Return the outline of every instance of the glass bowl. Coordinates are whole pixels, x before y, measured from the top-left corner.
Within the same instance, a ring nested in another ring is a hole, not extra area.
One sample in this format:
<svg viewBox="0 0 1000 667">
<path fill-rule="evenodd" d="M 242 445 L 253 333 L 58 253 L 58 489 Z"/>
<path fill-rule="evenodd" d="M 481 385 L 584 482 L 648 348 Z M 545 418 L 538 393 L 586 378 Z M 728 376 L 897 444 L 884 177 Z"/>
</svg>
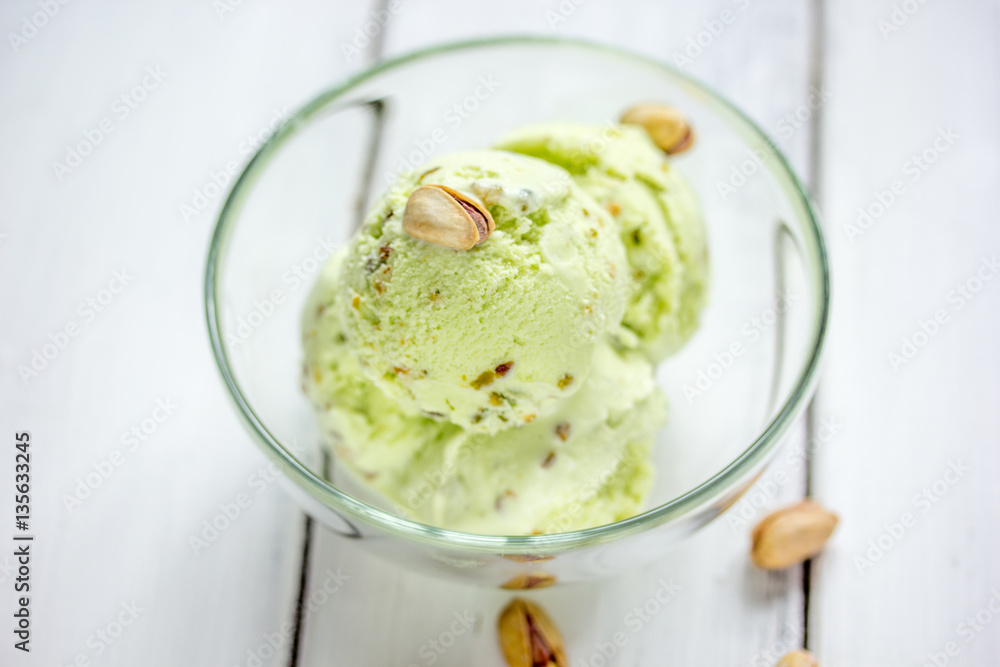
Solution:
<svg viewBox="0 0 1000 667">
<path fill-rule="evenodd" d="M 565 582 L 612 574 L 649 560 L 725 511 L 750 487 L 806 405 L 813 389 L 828 318 L 829 282 L 824 242 L 809 197 L 781 154 L 754 123 L 714 92 L 667 65 L 618 50 L 585 42 L 542 38 L 503 38 L 439 46 L 384 62 L 323 93 L 292 116 L 253 157 L 225 201 L 210 248 L 205 287 L 207 322 L 217 366 L 253 439 L 284 473 L 286 486 L 303 508 L 332 530 L 408 567 L 498 586 L 528 572 Z M 667 102 L 685 113 L 698 133 L 694 148 L 673 160 L 700 198 L 708 231 L 712 278 L 708 305 L 694 339 L 657 369 L 657 381 L 672 403 L 669 424 L 659 432 L 654 451 L 657 479 L 646 511 L 627 520 L 579 531 L 539 535 L 501 536 L 454 532 L 411 521 L 352 483 L 327 453 L 300 383 L 300 312 L 321 267 L 334 248 L 346 241 L 369 206 L 400 171 L 415 168 L 433 154 L 486 147 L 515 127 L 542 120 L 612 123 L 626 107 L 646 99 Z"/>
</svg>

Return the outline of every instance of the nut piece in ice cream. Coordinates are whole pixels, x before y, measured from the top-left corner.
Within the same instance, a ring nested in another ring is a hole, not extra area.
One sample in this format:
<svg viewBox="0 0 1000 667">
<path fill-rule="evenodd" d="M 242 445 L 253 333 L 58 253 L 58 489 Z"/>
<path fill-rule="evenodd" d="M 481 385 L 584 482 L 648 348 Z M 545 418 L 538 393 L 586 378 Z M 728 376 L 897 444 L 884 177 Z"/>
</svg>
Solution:
<svg viewBox="0 0 1000 667">
<path fill-rule="evenodd" d="M 751 556 L 754 563 L 763 569 L 776 570 L 783 569 L 802 562 L 820 552 L 837 526 L 838 517 L 819 505 L 807 500 L 774 512 L 763 519 L 753 530 Z"/>
<path fill-rule="evenodd" d="M 557 628 L 541 607 L 521 598 L 516 598 L 501 612 L 498 622 L 499 641 L 509 667 L 566 667 L 568 663 L 562 638 Z"/>
<path fill-rule="evenodd" d="M 694 132 L 685 117 L 679 111 L 665 105 L 648 103 L 637 105 L 627 110 L 621 117 L 621 122 L 625 124 L 634 124 L 644 128 L 657 146 L 667 153 L 672 155 L 683 152 L 691 147 L 694 141 Z"/>
<path fill-rule="evenodd" d="M 805 650 L 800 649 L 791 652 L 782 657 L 778 662 L 776 667 L 819 667 L 819 663 L 813 654 Z"/>
<path fill-rule="evenodd" d="M 414 190 L 407 201 L 402 224 L 403 229 L 411 236 L 428 243 L 456 250 L 467 250 L 484 241 L 495 228 L 495 223 L 490 213 L 482 203 L 473 197 L 441 185 L 425 185 Z"/>
</svg>

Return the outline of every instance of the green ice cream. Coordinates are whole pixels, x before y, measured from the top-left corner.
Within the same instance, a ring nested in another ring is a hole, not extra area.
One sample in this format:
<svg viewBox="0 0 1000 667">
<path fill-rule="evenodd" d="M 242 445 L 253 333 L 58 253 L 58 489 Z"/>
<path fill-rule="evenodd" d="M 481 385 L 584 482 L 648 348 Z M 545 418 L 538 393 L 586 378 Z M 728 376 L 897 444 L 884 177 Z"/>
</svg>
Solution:
<svg viewBox="0 0 1000 667">
<path fill-rule="evenodd" d="M 368 377 L 409 412 L 443 418 L 471 431 L 492 433 L 545 414 L 578 389 L 588 376 L 597 340 L 621 322 L 628 271 L 623 248 L 610 215 L 572 182 L 563 170 L 536 159 L 497 151 L 448 155 L 427 163 L 421 171 L 404 175 L 378 203 L 350 244 L 338 285 L 348 305 L 343 330 Z M 488 241 L 466 251 L 451 250 L 411 238 L 400 225 L 409 195 L 420 185 L 443 185 L 478 196 L 491 211 L 497 227 Z"/>
<path fill-rule="evenodd" d="M 629 290 L 623 325 L 638 336 L 641 347 L 654 363 L 675 351 L 692 335 L 698 325 L 698 318 L 705 301 L 708 264 L 705 233 L 697 203 L 689 187 L 642 128 L 630 126 L 599 126 L 552 123 L 527 127 L 513 133 L 499 143 L 500 148 L 537 157 L 566 169 L 580 187 L 594 198 L 614 216 L 630 265 Z"/>
<path fill-rule="evenodd" d="M 589 376 L 555 413 L 493 435 L 471 432 L 445 420 L 408 413 L 364 374 L 343 332 L 344 304 L 339 284 L 344 252 L 329 262 L 309 300 L 303 320 L 305 358 L 303 385 L 315 404 L 322 429 L 339 460 L 359 478 L 382 493 L 404 513 L 428 523 L 465 531 L 496 534 L 525 534 L 571 530 L 626 518 L 637 513 L 653 479 L 648 457 L 652 435 L 665 419 L 665 399 L 653 383 L 650 365 L 636 353 L 619 354 L 603 339 L 593 348 Z"/>
<path fill-rule="evenodd" d="M 525 129 L 502 142 L 505 149 L 445 155 L 400 178 L 376 204 L 347 246 L 328 263 L 310 297 L 303 316 L 304 363 L 303 386 L 315 407 L 321 429 L 342 464 L 408 516 L 451 529 L 494 534 L 526 534 L 575 530 L 627 518 L 639 512 L 653 480 L 649 457 L 653 436 L 666 417 L 665 399 L 653 381 L 652 363 L 681 345 L 694 331 L 704 298 L 706 263 L 704 231 L 692 194 L 640 129 L 550 125 Z M 442 185 L 480 200 L 497 225 L 486 240 L 468 250 L 451 250 L 413 238 L 401 227 L 409 195 L 423 185 Z"/>
</svg>

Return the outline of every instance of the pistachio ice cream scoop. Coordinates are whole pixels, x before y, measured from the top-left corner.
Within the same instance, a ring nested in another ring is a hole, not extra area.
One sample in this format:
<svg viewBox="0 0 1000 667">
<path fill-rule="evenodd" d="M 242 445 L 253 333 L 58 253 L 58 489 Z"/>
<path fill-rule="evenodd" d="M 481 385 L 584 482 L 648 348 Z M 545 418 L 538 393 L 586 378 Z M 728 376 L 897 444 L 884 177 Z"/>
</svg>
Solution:
<svg viewBox="0 0 1000 667">
<path fill-rule="evenodd" d="M 512 535 L 576 530 L 624 519 L 639 512 L 654 479 L 649 457 L 655 434 L 666 418 L 666 400 L 653 381 L 653 364 L 680 347 L 694 332 L 706 296 L 707 255 L 704 229 L 694 197 L 665 155 L 691 147 L 693 133 L 676 126 L 677 115 L 650 112 L 638 118 L 646 125 L 588 126 L 556 123 L 520 129 L 502 141 L 499 149 L 443 155 L 400 177 L 377 202 L 346 246 L 329 261 L 309 298 L 303 316 L 303 386 L 315 409 L 321 431 L 340 464 L 407 516 L 434 525 L 471 532 Z M 658 148 L 649 134 L 669 120 L 671 131 L 657 134 Z"/>
<path fill-rule="evenodd" d="M 474 532 L 496 534 L 550 533 L 582 528 L 623 519 L 638 512 L 653 480 L 648 457 L 654 433 L 665 421 L 666 400 L 654 384 L 650 365 L 637 353 L 618 354 L 603 338 L 594 348 L 589 376 L 551 414 L 493 434 L 472 432 L 447 421 L 407 412 L 364 374 L 342 330 L 342 292 L 336 287 L 344 258 L 342 251 L 327 265 L 311 295 L 302 321 L 306 360 L 302 384 L 315 405 L 324 437 L 331 443 L 338 461 L 361 481 L 377 490 L 404 514 L 430 524 Z"/>
<path fill-rule="evenodd" d="M 576 184 L 600 203 L 613 217 L 628 258 L 628 294 L 623 325 L 638 337 L 640 346 L 654 363 L 676 351 L 697 330 L 699 314 L 705 303 L 708 274 L 706 235 L 698 206 L 691 189 L 644 129 L 630 125 L 582 125 L 563 123 L 551 123 L 526 127 L 510 134 L 499 143 L 500 148 L 534 156 L 567 169 Z"/>
<path fill-rule="evenodd" d="M 619 325 L 624 311 L 628 271 L 624 249 L 610 214 L 577 186 L 562 169 L 533 158 L 499 151 L 452 154 L 428 162 L 420 171 L 404 175 L 378 202 L 350 243 L 336 285 L 346 305 L 343 332 L 367 377 L 409 413 L 451 422 L 473 432 L 494 433 L 548 414 L 562 398 L 572 395 L 588 377 L 595 347 L 602 335 Z M 489 238 L 483 242 L 473 214 L 458 201 L 449 206 L 454 191 L 479 213 Z M 461 250 L 444 246 L 450 233 Z"/>
</svg>

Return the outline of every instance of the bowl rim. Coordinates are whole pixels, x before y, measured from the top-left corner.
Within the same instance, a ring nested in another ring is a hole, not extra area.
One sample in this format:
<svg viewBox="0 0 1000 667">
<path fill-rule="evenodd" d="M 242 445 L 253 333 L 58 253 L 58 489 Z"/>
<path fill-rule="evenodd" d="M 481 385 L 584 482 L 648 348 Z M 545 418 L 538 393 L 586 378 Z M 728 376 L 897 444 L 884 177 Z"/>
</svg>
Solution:
<svg viewBox="0 0 1000 667">
<path fill-rule="evenodd" d="M 254 440 L 292 482 L 333 511 L 354 518 L 391 534 L 440 547 L 495 554 L 526 553 L 554 554 L 606 542 L 679 520 L 734 488 L 743 473 L 766 461 L 806 405 L 815 386 L 827 332 L 830 306 L 830 285 L 828 255 L 816 209 L 809 194 L 778 147 L 759 126 L 722 95 L 677 68 L 653 58 L 597 42 L 574 38 L 512 35 L 451 42 L 423 48 L 377 63 L 319 94 L 292 114 L 257 150 L 233 184 L 220 211 L 210 244 L 205 271 L 204 295 L 207 324 L 213 355 L 226 387 Z M 816 300 L 812 349 L 786 401 L 772 420 L 746 449 L 712 476 L 676 498 L 632 517 L 605 525 L 570 532 L 534 535 L 489 535 L 450 530 L 413 521 L 372 506 L 336 488 L 305 466 L 269 432 L 242 392 L 230 367 L 218 319 L 218 267 L 225 255 L 227 237 L 236 222 L 242 198 L 270 156 L 311 117 L 370 78 L 413 61 L 452 52 L 515 46 L 578 48 L 620 58 L 655 69 L 700 91 L 744 125 L 744 129 L 766 144 L 776 160 L 772 169 L 786 177 L 793 188 L 785 191 L 801 205 L 805 218 L 804 230 L 817 264 L 812 273 Z"/>
</svg>

